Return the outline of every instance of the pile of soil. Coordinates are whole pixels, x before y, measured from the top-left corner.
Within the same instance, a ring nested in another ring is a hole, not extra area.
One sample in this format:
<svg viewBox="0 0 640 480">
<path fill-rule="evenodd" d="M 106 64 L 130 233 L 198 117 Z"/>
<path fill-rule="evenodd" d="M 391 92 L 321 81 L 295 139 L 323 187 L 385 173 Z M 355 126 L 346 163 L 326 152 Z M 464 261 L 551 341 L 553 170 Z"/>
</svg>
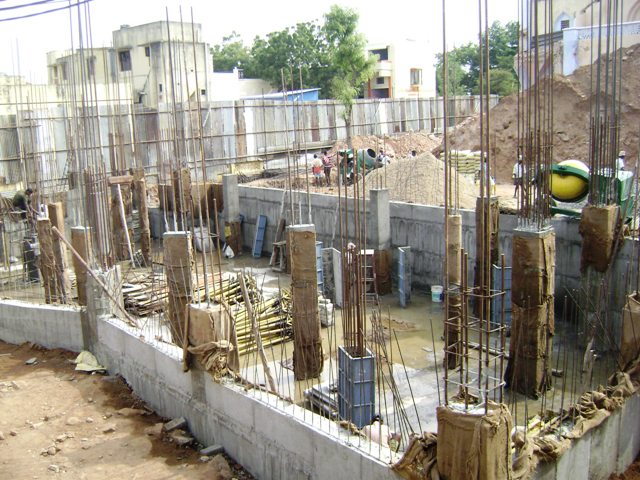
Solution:
<svg viewBox="0 0 640 480">
<path fill-rule="evenodd" d="M 552 81 L 554 110 L 553 159 L 555 163 L 568 159 L 578 159 L 588 162 L 589 152 L 590 110 L 597 93 L 596 89 L 591 87 L 591 66 L 585 66 L 577 70 L 573 75 L 566 77 L 556 76 Z M 639 138 L 637 126 L 640 121 L 640 98 L 637 93 L 640 87 L 640 77 L 636 74 L 640 69 L 640 44 L 622 50 L 622 75 L 620 133 L 620 148 L 627 152 L 627 168 L 635 168 L 635 156 L 638 151 Z M 502 99 L 498 105 L 491 110 L 490 138 L 492 157 L 498 182 L 506 182 L 510 180 L 517 149 L 518 137 L 518 95 L 514 94 Z M 480 126 L 478 116 L 468 119 L 462 123 L 451 136 L 451 148 L 461 150 L 480 150 Z M 600 92 L 604 95 L 604 81 Z M 440 146 L 433 153 L 440 154 Z"/>
<path fill-rule="evenodd" d="M 435 158 L 431 153 L 425 153 L 413 159 L 407 158 L 394 159 L 389 165 L 371 172 L 366 178 L 368 189 L 375 188 L 389 188 L 390 200 L 430 205 L 444 205 L 444 162 Z M 459 208 L 474 209 L 479 188 L 474 182 L 466 176 L 454 174 L 452 181 L 454 186 L 457 181 L 459 196 Z"/>
<path fill-rule="evenodd" d="M 418 155 L 426 152 L 430 152 L 441 144 L 441 139 L 433 134 L 422 131 L 418 132 L 412 132 L 396 134 L 391 136 L 387 135 L 380 137 L 374 135 L 366 136 L 354 136 L 352 139 L 353 148 L 358 149 L 364 149 L 371 148 L 377 153 L 382 149 L 389 157 L 408 157 L 413 149 Z M 338 141 L 330 151 L 330 154 L 334 154 L 338 150 L 347 148 L 346 141 Z"/>
</svg>

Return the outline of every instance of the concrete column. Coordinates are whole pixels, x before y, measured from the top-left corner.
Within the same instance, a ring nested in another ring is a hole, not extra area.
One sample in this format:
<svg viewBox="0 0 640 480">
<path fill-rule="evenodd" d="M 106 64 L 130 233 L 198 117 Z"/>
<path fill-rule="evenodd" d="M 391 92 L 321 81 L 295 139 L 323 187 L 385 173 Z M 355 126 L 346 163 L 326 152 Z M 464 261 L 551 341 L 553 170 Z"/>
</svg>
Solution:
<svg viewBox="0 0 640 480">
<path fill-rule="evenodd" d="M 188 305 L 192 303 L 193 295 L 192 275 L 193 261 L 192 245 L 190 232 L 178 231 L 176 232 L 168 232 L 163 235 L 164 257 L 164 265 L 169 289 L 168 306 L 166 313 L 173 342 L 177 345 L 184 346 L 185 338 L 185 327 L 188 314 Z"/>
<path fill-rule="evenodd" d="M 554 332 L 555 248 L 555 234 L 553 230 L 532 231 L 517 229 L 513 236 L 512 267 L 512 319 L 509 360 L 505 374 L 506 381 L 512 390 L 536 398 L 550 387 L 552 340 Z"/>
<path fill-rule="evenodd" d="M 291 292 L 292 290 L 294 343 L 293 362 L 295 380 L 302 380 L 319 377 L 323 369 L 323 359 L 320 320 L 318 314 L 317 279 L 315 248 L 316 239 L 315 226 L 308 223 L 308 225 L 295 225 L 290 227 L 291 273 Z"/>
<path fill-rule="evenodd" d="M 85 262 L 89 263 L 89 256 L 91 249 L 91 237 L 89 228 L 80 226 L 71 228 L 71 239 L 74 249 L 78 252 Z M 76 277 L 78 300 L 78 304 L 82 306 L 87 306 L 87 284 L 88 274 L 83 264 L 73 255 L 72 259 L 74 270 Z"/>
<path fill-rule="evenodd" d="M 55 268 L 59 292 L 59 299 L 60 303 L 69 303 L 70 297 L 71 284 L 67 270 L 67 260 L 66 247 L 62 241 L 55 234 L 52 239 L 55 259 L 56 264 Z M 48 203 L 48 209 L 51 226 L 56 228 L 65 237 L 64 209 L 61 202 Z"/>
<path fill-rule="evenodd" d="M 233 174 L 225 174 L 223 177 L 223 191 L 224 213 L 225 214 L 224 218 L 226 222 L 233 222 L 238 221 L 240 215 L 239 194 L 237 175 Z"/>
<path fill-rule="evenodd" d="M 53 242 L 53 236 L 50 219 L 46 218 L 39 218 L 37 221 L 37 229 L 40 248 L 40 269 L 43 282 L 46 303 L 50 304 L 58 301 L 58 289 L 56 271 L 56 266 Z"/>
<path fill-rule="evenodd" d="M 369 246 L 376 250 L 389 250 L 391 246 L 390 211 L 389 202 L 389 193 L 388 189 L 372 189 L 370 192 L 370 205 L 371 219 L 369 227 Z"/>
</svg>

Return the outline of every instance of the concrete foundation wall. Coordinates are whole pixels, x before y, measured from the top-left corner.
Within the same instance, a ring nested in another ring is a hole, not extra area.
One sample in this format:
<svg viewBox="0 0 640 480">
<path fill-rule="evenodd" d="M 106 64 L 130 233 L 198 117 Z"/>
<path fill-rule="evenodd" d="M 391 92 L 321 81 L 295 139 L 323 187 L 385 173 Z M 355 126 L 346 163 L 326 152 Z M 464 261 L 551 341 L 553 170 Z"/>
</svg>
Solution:
<svg viewBox="0 0 640 480">
<path fill-rule="evenodd" d="M 349 444 L 357 444 L 358 439 L 339 432 L 336 424 L 316 416 L 314 426 L 307 425 L 312 413 L 293 405 L 275 407 L 277 398 L 260 392 L 245 391 L 243 387 L 232 383 L 221 384 L 214 382 L 209 374 L 197 368 L 183 373 L 180 349 L 139 338 L 141 332 L 112 317 L 92 318 L 77 309 L 42 306 L 10 301 L 0 301 L 0 340 L 12 343 L 33 342 L 49 348 L 64 348 L 79 352 L 86 344 L 110 373 L 122 375 L 137 394 L 162 416 L 187 418 L 190 431 L 203 444 L 221 444 L 229 454 L 258 478 L 268 480 L 344 478 L 362 478 L 381 480 L 398 478 L 386 464 L 367 455 Z M 81 322 L 92 324 L 83 338 Z"/>
<path fill-rule="evenodd" d="M 142 340 L 137 330 L 114 318 L 95 319 L 95 330 L 91 335 L 92 351 L 111 373 L 122 375 L 138 395 L 163 416 L 187 418 L 190 430 L 204 444 L 220 443 L 229 454 L 260 479 L 284 479 L 364 478 L 377 480 L 398 478 L 387 465 L 350 446 L 359 440 L 339 435 L 334 422 L 317 419 L 315 428 L 303 422 L 304 414 L 308 422 L 311 414 L 293 405 L 275 407 L 275 397 L 257 392 L 247 392 L 236 384 L 217 384 L 208 374 L 197 368 L 183 373 L 178 347 L 169 348 L 164 343 L 162 352 L 156 343 Z M 570 478 L 604 480 L 613 472 L 621 473 L 632 463 L 640 451 L 640 396 L 635 394 L 599 426 L 578 440 L 555 462 L 540 464 L 534 475 L 536 479 L 549 480 Z M 34 342 L 49 348 L 63 348 L 79 352 L 88 339 L 83 339 L 81 323 L 89 321 L 79 309 L 31 304 L 13 301 L 0 301 L 0 339 L 11 343 Z"/>
<path fill-rule="evenodd" d="M 411 246 L 413 258 L 413 287 L 424 288 L 434 284 L 441 285 L 444 257 L 444 208 L 390 201 L 391 248 Z M 244 186 L 239 188 L 240 202 L 240 213 L 244 216 L 243 233 L 246 248 L 250 248 L 254 239 L 257 217 L 262 214 L 268 217 L 267 229 L 262 254 L 269 255 L 280 215 L 283 196 L 283 190 Z M 564 297 L 566 290 L 580 288 L 581 237 L 578 231 L 579 219 L 557 216 L 552 219 L 552 225 L 556 233 L 556 296 Z M 312 222 L 316 227 L 317 238 L 326 247 L 340 248 L 340 236 L 338 214 L 338 201 L 337 196 L 311 193 Z M 625 240 L 617 256 L 612 277 L 611 291 L 625 292 L 629 274 L 628 267 L 634 240 Z M 472 276 L 475 257 L 475 212 L 470 210 L 461 210 L 463 247 L 469 255 L 469 272 Z M 511 239 L 513 230 L 517 227 L 517 216 L 503 214 L 500 218 L 500 252 L 504 253 L 507 266 L 511 265 Z M 297 219 L 299 214 L 298 205 L 301 205 L 302 221 L 308 222 L 307 192 L 294 192 L 294 207 Z M 287 219 L 287 224 L 291 224 L 288 191 L 284 196 L 284 214 Z M 366 221 L 371 222 L 369 207 Z"/>
<path fill-rule="evenodd" d="M 81 312 L 80 308 L 46 305 L 42 305 L 10 300 L 2 300 L 0 304 L 0 339 L 13 344 L 19 344 L 30 342 L 50 348 L 60 348 L 75 351 L 81 350 L 83 343 L 83 335 L 81 323 Z"/>
</svg>

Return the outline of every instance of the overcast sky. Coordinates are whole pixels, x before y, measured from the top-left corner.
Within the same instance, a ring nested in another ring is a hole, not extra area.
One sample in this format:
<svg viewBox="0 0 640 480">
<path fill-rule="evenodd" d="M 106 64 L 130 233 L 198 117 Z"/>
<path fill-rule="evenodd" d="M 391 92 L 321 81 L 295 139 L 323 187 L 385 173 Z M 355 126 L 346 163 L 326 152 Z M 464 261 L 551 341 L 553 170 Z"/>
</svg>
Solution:
<svg viewBox="0 0 640 480">
<path fill-rule="evenodd" d="M 169 20 L 179 20 L 179 9 L 182 5 L 183 20 L 189 21 L 192 7 L 195 23 L 202 23 L 204 40 L 212 44 L 219 43 L 223 37 L 235 30 L 250 44 L 253 38 L 297 23 L 319 19 L 335 3 L 356 9 L 360 15 L 360 29 L 371 43 L 389 42 L 398 37 L 427 39 L 431 43 L 429 55 L 442 49 L 441 25 L 442 21 L 441 0 L 394 0 L 390 2 L 377 2 L 369 0 L 239 0 L 92 0 L 90 4 L 91 26 L 94 47 L 109 46 L 111 42 L 111 32 L 118 29 L 122 24 L 137 25 L 166 19 L 165 7 L 169 9 Z M 46 81 L 46 52 L 71 48 L 69 11 L 64 10 L 31 18 L 0 22 L 0 72 L 11 74 L 19 72 L 33 82 Z M 447 33 L 450 45 L 458 45 L 477 39 L 477 0 L 447 0 Z M 7 7 L 27 4 L 35 0 L 5 0 L 0 3 L 0 20 L 47 9 L 58 8 L 68 4 L 68 0 L 54 0 L 36 7 L 6 10 Z M 490 21 L 498 20 L 504 23 L 517 19 L 517 0 L 490 0 Z M 72 42 L 77 46 L 78 32 Z M 77 17 L 77 9 L 73 9 L 73 15 Z"/>
</svg>

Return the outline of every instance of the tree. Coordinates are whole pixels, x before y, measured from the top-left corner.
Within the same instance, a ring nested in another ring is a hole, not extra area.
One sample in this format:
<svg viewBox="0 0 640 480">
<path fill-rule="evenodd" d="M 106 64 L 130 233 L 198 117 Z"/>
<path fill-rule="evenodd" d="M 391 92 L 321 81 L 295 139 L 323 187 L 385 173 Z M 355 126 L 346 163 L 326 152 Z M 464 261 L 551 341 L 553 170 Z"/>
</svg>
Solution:
<svg viewBox="0 0 640 480">
<path fill-rule="evenodd" d="M 333 97 L 344 105 L 343 117 L 346 125 L 348 147 L 352 149 L 351 134 L 351 123 L 354 100 L 361 94 L 364 86 L 374 75 L 377 59 L 366 52 L 366 40 L 363 35 L 357 32 L 358 15 L 354 10 L 333 5 L 330 10 L 324 17 L 325 21 L 323 29 L 328 49 L 328 62 L 332 70 L 333 78 L 331 85 L 331 92 Z"/>
<path fill-rule="evenodd" d="M 370 78 L 375 59 L 368 59 L 366 52 L 366 40 L 357 31 L 358 15 L 352 10 L 333 6 L 325 16 L 322 25 L 316 21 L 300 23 L 280 31 L 271 32 L 265 37 L 255 37 L 251 48 L 246 48 L 235 32 L 211 49 L 215 71 L 231 70 L 235 65 L 245 69 L 245 76 L 263 79 L 279 90 L 283 89 L 283 75 L 285 89 L 319 87 L 321 99 L 339 94 L 343 104 L 347 105 L 346 98 L 356 98 L 362 91 L 362 86 Z"/>
<path fill-rule="evenodd" d="M 239 35 L 234 30 L 229 36 L 223 37 L 222 44 L 216 45 L 209 50 L 212 56 L 214 71 L 219 72 L 231 72 L 235 68 L 243 69 L 248 77 L 252 66 L 252 58 L 249 49 L 244 44 Z"/>
<path fill-rule="evenodd" d="M 320 87 L 326 95 L 328 91 L 328 76 L 326 70 L 326 46 L 322 37 L 321 28 L 314 22 L 306 22 L 280 31 L 269 33 L 265 39 L 256 36 L 251 51 L 255 67 L 259 77 L 265 80 L 278 89 L 282 89 L 282 75 L 284 72 L 285 88 L 290 89 Z M 299 81 L 302 76 L 302 85 Z"/>
<path fill-rule="evenodd" d="M 518 51 L 519 24 L 515 22 L 509 22 L 504 26 L 499 22 L 494 22 L 489 28 L 489 55 L 490 91 L 495 94 L 502 95 L 509 95 L 518 89 L 518 80 L 514 67 L 514 59 Z M 478 94 L 479 90 L 480 63 L 479 44 L 471 42 L 448 51 L 449 77 L 449 93 Z M 436 64 L 437 85 L 438 91 L 442 95 L 442 55 L 438 54 Z M 485 38 L 483 34 L 482 41 L 483 49 L 485 44 Z"/>
</svg>

